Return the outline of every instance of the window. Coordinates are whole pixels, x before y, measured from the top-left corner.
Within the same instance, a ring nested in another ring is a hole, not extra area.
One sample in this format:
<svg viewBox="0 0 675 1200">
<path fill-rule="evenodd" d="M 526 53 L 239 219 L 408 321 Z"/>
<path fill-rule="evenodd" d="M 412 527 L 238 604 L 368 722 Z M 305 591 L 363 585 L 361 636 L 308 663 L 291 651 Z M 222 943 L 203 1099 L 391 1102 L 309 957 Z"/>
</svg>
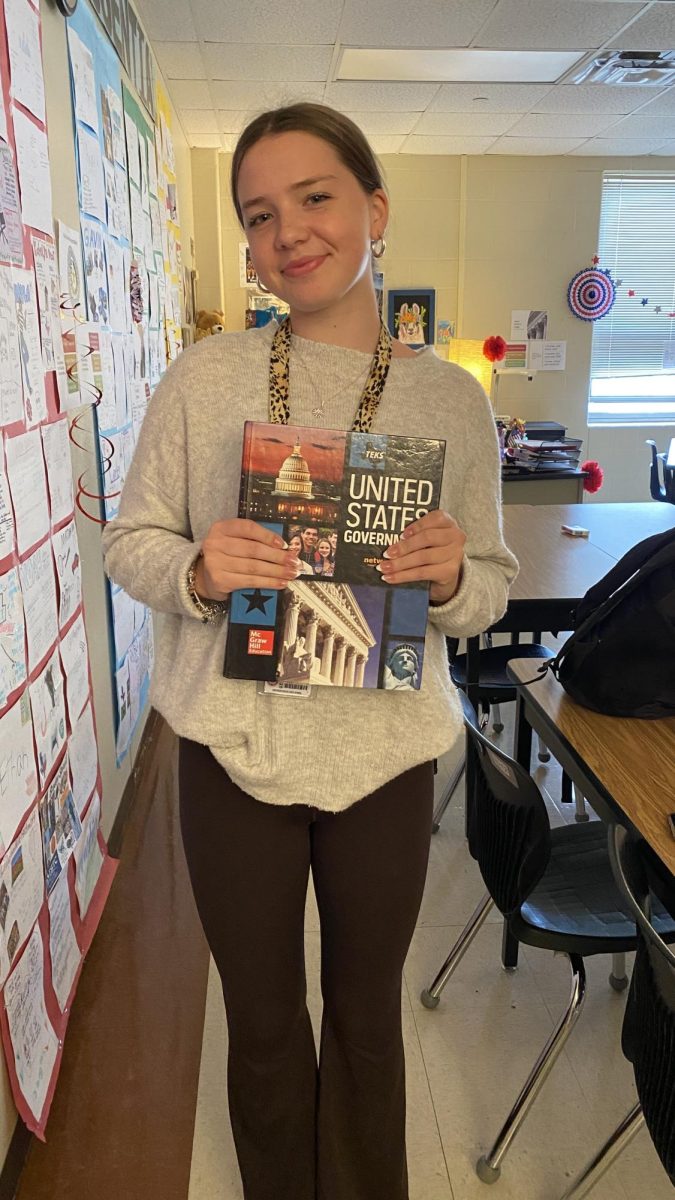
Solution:
<svg viewBox="0 0 675 1200">
<path fill-rule="evenodd" d="M 675 318 L 667 315 L 675 312 L 675 175 L 666 173 L 609 173 L 604 174 L 599 244 L 600 269 L 609 269 L 614 280 L 624 280 L 609 315 L 593 323 L 589 424 L 650 423 L 657 421 L 675 421 Z M 635 291 L 635 297 L 628 297 L 629 288 Z"/>
</svg>

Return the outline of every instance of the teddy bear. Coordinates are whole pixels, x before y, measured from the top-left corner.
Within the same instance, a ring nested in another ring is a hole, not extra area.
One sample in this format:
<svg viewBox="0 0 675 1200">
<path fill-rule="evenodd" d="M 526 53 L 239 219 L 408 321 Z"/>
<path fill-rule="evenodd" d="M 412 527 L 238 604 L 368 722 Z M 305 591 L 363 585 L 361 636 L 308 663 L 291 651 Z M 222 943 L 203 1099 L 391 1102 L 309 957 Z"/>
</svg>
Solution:
<svg viewBox="0 0 675 1200">
<path fill-rule="evenodd" d="M 195 341 L 200 340 L 205 337 L 225 332 L 225 314 L 220 310 L 199 310 L 196 318 Z"/>
</svg>

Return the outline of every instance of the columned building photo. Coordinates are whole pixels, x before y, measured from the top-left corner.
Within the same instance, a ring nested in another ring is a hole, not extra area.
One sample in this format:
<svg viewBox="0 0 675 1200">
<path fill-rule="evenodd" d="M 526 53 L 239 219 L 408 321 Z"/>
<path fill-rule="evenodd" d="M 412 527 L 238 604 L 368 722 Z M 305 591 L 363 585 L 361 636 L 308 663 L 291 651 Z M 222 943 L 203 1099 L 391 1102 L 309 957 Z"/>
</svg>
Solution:
<svg viewBox="0 0 675 1200">
<path fill-rule="evenodd" d="M 376 639 L 350 587 L 346 585 L 314 581 L 311 587 L 299 582 L 291 583 L 284 594 L 284 619 L 283 642 L 278 682 L 298 682 L 340 686 L 363 687 L 369 653 L 376 644 Z"/>
</svg>

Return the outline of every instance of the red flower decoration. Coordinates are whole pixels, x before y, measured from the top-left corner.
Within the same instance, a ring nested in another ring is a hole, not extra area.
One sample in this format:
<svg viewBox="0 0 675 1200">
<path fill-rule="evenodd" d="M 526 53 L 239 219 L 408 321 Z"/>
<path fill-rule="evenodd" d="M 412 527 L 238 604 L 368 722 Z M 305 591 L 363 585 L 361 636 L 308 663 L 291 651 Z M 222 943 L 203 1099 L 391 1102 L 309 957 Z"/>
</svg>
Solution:
<svg viewBox="0 0 675 1200">
<path fill-rule="evenodd" d="M 507 345 L 505 341 L 500 335 L 492 336 L 486 339 L 483 346 L 483 355 L 491 362 L 500 361 L 505 357 Z"/>
<path fill-rule="evenodd" d="M 604 478 L 604 471 L 596 460 L 588 460 L 581 464 L 581 470 L 588 473 L 583 482 L 583 486 L 584 490 L 590 493 L 595 493 L 599 491 L 602 486 Z"/>
</svg>

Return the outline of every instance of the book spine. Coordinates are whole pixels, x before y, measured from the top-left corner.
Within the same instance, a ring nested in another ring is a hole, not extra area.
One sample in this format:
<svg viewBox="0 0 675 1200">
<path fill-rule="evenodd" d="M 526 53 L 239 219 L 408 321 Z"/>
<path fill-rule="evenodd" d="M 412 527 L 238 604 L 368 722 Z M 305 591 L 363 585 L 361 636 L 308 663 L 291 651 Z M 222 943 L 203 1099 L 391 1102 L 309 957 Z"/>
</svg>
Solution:
<svg viewBox="0 0 675 1200">
<path fill-rule="evenodd" d="M 250 448 L 253 432 L 253 422 L 245 421 L 244 430 L 241 463 L 242 461 L 238 506 L 238 514 L 239 518 L 247 518 L 249 510 L 249 487 L 250 473 L 247 468 L 247 465 L 250 461 Z"/>
</svg>

